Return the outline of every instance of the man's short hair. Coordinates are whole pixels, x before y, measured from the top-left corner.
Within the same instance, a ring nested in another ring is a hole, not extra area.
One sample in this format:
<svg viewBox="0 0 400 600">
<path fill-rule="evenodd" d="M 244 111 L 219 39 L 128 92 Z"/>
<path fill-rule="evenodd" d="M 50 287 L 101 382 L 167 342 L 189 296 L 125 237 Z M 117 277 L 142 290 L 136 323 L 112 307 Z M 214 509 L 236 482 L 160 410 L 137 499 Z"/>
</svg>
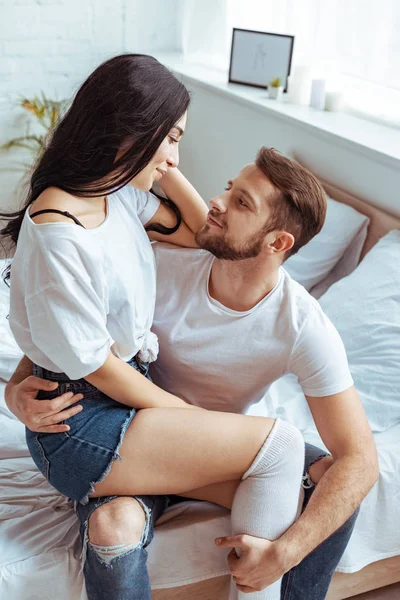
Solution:
<svg viewBox="0 0 400 600">
<path fill-rule="evenodd" d="M 326 195 L 322 186 L 314 175 L 299 164 L 283 155 L 273 148 L 262 147 L 257 154 L 255 164 L 279 191 L 268 199 L 272 212 L 265 229 L 265 234 L 277 230 L 282 230 L 292 234 L 295 239 L 294 246 L 286 253 L 285 260 L 297 252 L 315 236 L 321 229 L 325 220 L 327 205 Z"/>
</svg>

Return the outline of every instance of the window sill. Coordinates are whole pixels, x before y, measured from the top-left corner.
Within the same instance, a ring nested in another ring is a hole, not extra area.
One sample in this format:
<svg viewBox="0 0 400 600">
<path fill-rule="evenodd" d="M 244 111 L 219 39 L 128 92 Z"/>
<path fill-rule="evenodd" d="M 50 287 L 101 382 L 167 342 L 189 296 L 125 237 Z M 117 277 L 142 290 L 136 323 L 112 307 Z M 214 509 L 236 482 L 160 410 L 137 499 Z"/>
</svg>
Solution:
<svg viewBox="0 0 400 600">
<path fill-rule="evenodd" d="M 351 146 L 359 152 L 364 153 L 383 164 L 400 167 L 400 130 L 359 118 L 343 112 L 331 112 L 321 111 L 305 106 L 301 106 L 289 103 L 285 99 L 281 102 L 268 99 L 266 90 L 228 83 L 228 72 L 186 62 L 181 54 L 157 54 L 156 58 L 177 74 L 183 76 L 188 83 L 203 87 L 264 114 L 268 113 L 276 118 L 288 121 L 297 126 L 312 129 L 314 134 L 325 137 L 336 137 L 336 143 L 341 143 L 347 147 Z"/>
</svg>

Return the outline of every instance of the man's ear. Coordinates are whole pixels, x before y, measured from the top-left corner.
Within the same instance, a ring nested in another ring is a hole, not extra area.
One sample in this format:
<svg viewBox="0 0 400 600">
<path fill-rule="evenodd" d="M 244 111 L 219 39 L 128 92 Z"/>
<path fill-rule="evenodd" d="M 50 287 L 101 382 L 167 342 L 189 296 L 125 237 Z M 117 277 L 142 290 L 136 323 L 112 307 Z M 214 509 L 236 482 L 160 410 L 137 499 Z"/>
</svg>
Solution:
<svg viewBox="0 0 400 600">
<path fill-rule="evenodd" d="M 295 239 L 293 235 L 285 231 L 277 231 L 273 233 L 274 239 L 270 241 L 268 245 L 272 252 L 272 253 L 276 254 L 281 253 L 285 253 L 292 248 L 295 242 Z"/>
</svg>

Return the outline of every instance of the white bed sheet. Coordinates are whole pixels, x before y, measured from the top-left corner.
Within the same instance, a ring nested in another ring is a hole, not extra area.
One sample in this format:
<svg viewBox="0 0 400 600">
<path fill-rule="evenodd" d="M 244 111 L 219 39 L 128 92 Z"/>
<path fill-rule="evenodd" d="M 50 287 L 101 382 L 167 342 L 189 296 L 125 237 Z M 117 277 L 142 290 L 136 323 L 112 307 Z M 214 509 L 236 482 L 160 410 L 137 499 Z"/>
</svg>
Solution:
<svg viewBox="0 0 400 600">
<path fill-rule="evenodd" d="M 25 443 L 24 428 L 6 409 L 3 398 L 5 384 L 0 382 L 0 597 L 11 600 L 86 600 L 80 569 L 80 548 L 77 519 L 70 504 L 51 487 L 37 469 L 30 457 Z M 225 550 L 218 549 L 213 543 L 215 537 L 229 534 L 229 512 L 208 503 L 185 502 L 173 508 L 170 514 L 165 515 L 156 529 L 155 537 L 149 548 L 149 571 L 153 589 L 178 586 L 228 573 Z M 398 445 L 400 425 L 376 435 L 381 471 L 380 479 L 363 503 L 353 536 L 338 569 L 343 572 L 354 572 L 377 560 L 400 554 L 400 535 L 397 525 L 400 520 L 400 459 Z M 302 429 L 307 440 L 313 443 L 321 443 L 311 423 L 307 405 L 296 398 L 292 380 L 286 378 L 272 387 L 271 396 L 281 416 L 294 421 Z M 182 527 L 194 512 L 203 514 L 201 521 Z M 285 403 L 285 411 L 279 407 L 279 398 L 282 394 L 291 401 Z M 252 413 L 262 413 L 264 407 L 260 404 Z"/>
</svg>

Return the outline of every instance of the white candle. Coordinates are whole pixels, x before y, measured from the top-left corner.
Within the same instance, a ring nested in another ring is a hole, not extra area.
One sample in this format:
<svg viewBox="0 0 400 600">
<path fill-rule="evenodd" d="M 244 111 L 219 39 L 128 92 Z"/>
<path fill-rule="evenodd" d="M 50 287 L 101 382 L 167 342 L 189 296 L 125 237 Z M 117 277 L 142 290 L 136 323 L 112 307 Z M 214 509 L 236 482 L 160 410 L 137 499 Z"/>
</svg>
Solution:
<svg viewBox="0 0 400 600">
<path fill-rule="evenodd" d="M 336 92 L 332 91 L 326 93 L 325 106 L 325 110 L 328 111 L 338 111 L 342 107 L 343 99 L 343 94 L 340 92 Z"/>
<path fill-rule="evenodd" d="M 325 87 L 326 83 L 325 80 L 319 79 L 314 79 L 312 82 L 311 91 L 310 106 L 319 110 L 324 110 L 325 106 L 325 98 L 326 96 L 325 91 Z"/>
<path fill-rule="evenodd" d="M 288 101 L 296 104 L 308 105 L 310 101 L 311 85 L 311 69 L 304 65 L 295 65 L 292 75 L 288 78 Z"/>
</svg>

